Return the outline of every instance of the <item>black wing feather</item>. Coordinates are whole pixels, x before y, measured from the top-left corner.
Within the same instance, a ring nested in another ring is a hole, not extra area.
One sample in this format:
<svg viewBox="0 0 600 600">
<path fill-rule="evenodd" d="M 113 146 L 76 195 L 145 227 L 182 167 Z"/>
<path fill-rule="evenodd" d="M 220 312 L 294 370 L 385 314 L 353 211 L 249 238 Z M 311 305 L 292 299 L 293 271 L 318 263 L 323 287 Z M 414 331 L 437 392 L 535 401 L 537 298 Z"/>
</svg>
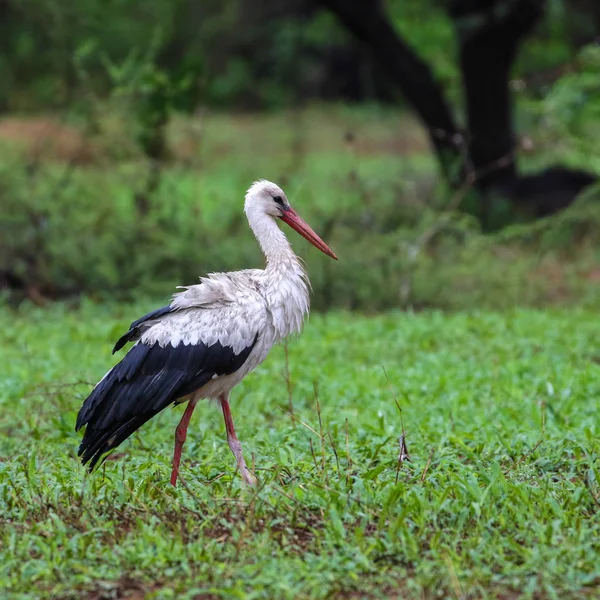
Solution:
<svg viewBox="0 0 600 600">
<path fill-rule="evenodd" d="M 150 346 L 140 342 L 133 346 L 123 359 L 98 383 L 80 409 L 75 430 L 87 425 L 78 453 L 84 465 L 89 462 L 90 471 L 111 450 L 115 448 L 141 426 L 177 399 L 186 396 L 209 382 L 213 377 L 233 373 L 243 365 L 257 341 L 257 335 L 252 344 L 236 355 L 232 348 L 218 343 L 208 346 L 201 342 L 195 345 L 162 346 L 155 344 Z"/>
<path fill-rule="evenodd" d="M 116 342 L 112 352 L 113 354 L 122 348 L 124 345 L 130 341 L 136 341 L 146 329 L 152 325 L 154 321 L 165 315 L 175 311 L 176 310 L 169 305 L 155 310 L 135 321 L 131 323 L 129 330 Z"/>
</svg>

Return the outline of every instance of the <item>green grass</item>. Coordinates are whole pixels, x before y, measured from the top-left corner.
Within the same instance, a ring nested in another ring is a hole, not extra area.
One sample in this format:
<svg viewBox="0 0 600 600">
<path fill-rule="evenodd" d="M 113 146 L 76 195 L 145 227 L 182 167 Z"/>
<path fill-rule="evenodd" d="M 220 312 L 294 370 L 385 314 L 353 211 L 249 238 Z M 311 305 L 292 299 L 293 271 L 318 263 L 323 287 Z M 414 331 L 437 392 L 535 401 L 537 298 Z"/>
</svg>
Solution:
<svg viewBox="0 0 600 600">
<path fill-rule="evenodd" d="M 396 313 L 369 318 L 343 313 L 312 316 L 303 336 L 289 345 L 291 399 L 297 420 L 289 418 L 284 350 L 280 348 L 235 390 L 231 409 L 248 459 L 253 455 L 260 484 L 256 490 L 243 489 L 226 442 L 218 407 L 205 402 L 196 409 L 185 448 L 182 474 L 187 485 L 173 489 L 168 483 L 174 429 L 182 408 L 166 410 L 118 449 L 116 458 L 90 477 L 75 459 L 79 436 L 73 430 L 77 410 L 90 388 L 112 363 L 110 345 L 127 324 L 147 307 L 84 305 L 72 313 L 63 306 L 0 313 L 0 554 L 0 587 L 3 598 L 347 598 L 592 598 L 600 594 L 599 350 L 600 325 L 596 313 L 582 310 L 460 314 Z M 393 394 L 401 405 L 410 460 L 398 466 L 399 437 L 403 430 Z"/>
</svg>

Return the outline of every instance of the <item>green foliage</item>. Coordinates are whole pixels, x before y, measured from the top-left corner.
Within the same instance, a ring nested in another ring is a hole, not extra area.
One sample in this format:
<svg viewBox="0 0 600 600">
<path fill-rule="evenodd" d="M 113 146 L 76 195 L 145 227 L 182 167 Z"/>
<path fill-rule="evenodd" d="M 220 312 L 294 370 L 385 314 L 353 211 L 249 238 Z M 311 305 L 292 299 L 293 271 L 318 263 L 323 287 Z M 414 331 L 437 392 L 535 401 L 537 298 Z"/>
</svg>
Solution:
<svg viewBox="0 0 600 600">
<path fill-rule="evenodd" d="M 324 10 L 305 11 L 295 3 L 283 0 L 276 5 L 254 0 L 203 1 L 177 0 L 147 0 L 141 9 L 138 4 L 121 0 L 109 3 L 93 0 L 74 3 L 67 0 L 7 0 L 0 29 L 0 108 L 35 110 L 61 107 L 85 100 L 90 82 L 96 94 L 109 96 L 115 84 L 105 66 L 124 64 L 134 52 L 146 56 L 160 40 L 161 53 L 158 69 L 171 83 L 192 79 L 194 88 L 202 88 L 202 102 L 213 106 L 279 108 L 315 93 L 315 86 L 326 87 L 326 79 L 338 78 L 341 83 L 351 74 L 362 78 L 367 90 L 370 75 L 357 69 L 326 66 L 327 58 L 335 51 L 349 52 L 355 43 L 332 15 Z M 437 0 L 387 0 L 386 8 L 394 26 L 416 53 L 427 62 L 452 98 L 459 101 L 461 83 L 457 64 L 454 26 L 444 10 L 444 3 Z M 564 64 L 573 54 L 572 37 L 590 38 L 589 17 L 578 8 L 553 0 L 542 25 L 525 45 L 515 69 L 515 77 L 523 77 Z M 87 83 L 83 85 L 78 75 L 77 56 L 86 52 Z"/>
<path fill-rule="evenodd" d="M 182 474 L 186 484 L 175 489 L 168 484 L 174 430 L 183 409 L 168 409 L 120 447 L 116 456 L 90 477 L 75 459 L 79 436 L 73 429 L 78 408 L 91 387 L 115 360 L 110 354 L 112 343 L 133 319 L 152 307 L 85 304 L 76 312 L 56 304 L 50 309 L 0 310 L 0 430 L 0 590 L 5 598 L 157 597 L 190 599 L 199 597 L 294 598 L 400 597 L 405 598 L 575 598 L 599 596 L 600 567 L 598 391 L 600 384 L 597 344 L 600 328 L 595 311 L 508 311 L 504 316 L 482 312 L 456 315 L 395 313 L 368 318 L 340 313 L 312 317 L 302 337 L 289 345 L 289 370 L 295 419 L 289 418 L 284 351 L 280 348 L 235 390 L 232 402 L 235 421 L 248 458 L 253 457 L 260 485 L 257 490 L 243 490 L 228 448 L 219 410 L 201 402 L 194 415 L 184 451 Z M 403 430 L 393 394 L 401 406 L 410 460 L 398 466 L 399 438 Z M 319 415 L 313 382 L 318 382 Z"/>
<path fill-rule="evenodd" d="M 142 9 L 134 3 L 120 1 L 108 3 L 92 0 L 74 4 L 65 0 L 28 0 L 19 7 L 9 1 L 6 8 L 6 22 L 0 25 L 0 70 L 12 84 L 0 87 L 0 106 L 15 109 L 46 109 L 85 101 L 91 85 L 95 94 L 106 98 L 123 84 L 114 76 L 115 66 L 132 65 L 132 56 L 151 60 L 141 65 L 141 72 L 128 72 L 132 81 L 144 78 L 153 91 L 152 102 L 162 104 L 162 95 L 177 96 L 177 107 L 194 108 L 199 104 L 199 89 L 204 102 L 222 107 L 226 105 L 279 107 L 288 103 L 309 74 L 319 67 L 323 49 L 341 39 L 346 43 L 347 39 L 333 18 L 316 15 L 314 19 L 299 21 L 290 7 L 278 12 L 257 4 L 253 7 L 237 0 L 224 3 L 211 0 L 202 2 L 149 0 Z M 143 71 L 152 64 L 152 77 Z M 184 85 L 183 95 L 174 89 Z M 83 69 L 86 74 L 84 82 L 80 76 Z"/>
<path fill-rule="evenodd" d="M 388 2 L 388 12 L 397 31 L 410 46 L 431 68 L 439 81 L 455 100 L 460 99 L 460 88 L 461 84 L 454 27 L 444 8 L 444 3 L 437 0 L 428 0 L 420 2 L 408 2 L 392 0 Z"/>
<path fill-rule="evenodd" d="M 570 3 L 564 0 L 546 0 L 544 4 L 544 15 L 535 30 L 520 47 L 513 71 L 516 78 L 535 79 L 536 75 L 542 74 L 568 62 L 572 59 L 577 49 L 573 39 L 580 35 L 586 38 L 592 33 L 587 29 L 587 25 L 591 19 L 589 14 L 583 14 L 575 3 Z M 540 93 L 535 85 L 532 93 Z"/>
<path fill-rule="evenodd" d="M 600 46 L 593 44 L 583 48 L 577 59 L 576 68 L 568 72 L 557 81 L 541 103 L 546 134 L 551 140 L 556 142 L 555 151 L 559 158 L 576 165 L 587 168 L 600 174 L 600 155 L 598 143 L 600 136 Z"/>
</svg>

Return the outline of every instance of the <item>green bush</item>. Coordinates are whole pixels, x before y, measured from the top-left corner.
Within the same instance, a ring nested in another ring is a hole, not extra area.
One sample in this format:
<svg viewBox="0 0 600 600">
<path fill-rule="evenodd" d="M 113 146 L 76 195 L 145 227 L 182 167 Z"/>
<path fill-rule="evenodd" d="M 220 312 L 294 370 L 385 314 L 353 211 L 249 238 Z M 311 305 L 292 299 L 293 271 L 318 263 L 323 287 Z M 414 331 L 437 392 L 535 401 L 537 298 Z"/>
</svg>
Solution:
<svg viewBox="0 0 600 600">
<path fill-rule="evenodd" d="M 288 191 L 301 190 L 301 211 L 336 251 L 341 261 L 330 261 L 289 232 L 296 251 L 307 258 L 314 292 L 313 307 L 320 309 L 335 307 L 373 311 L 394 307 L 435 307 L 455 309 L 597 301 L 600 236 L 600 201 L 593 190 L 562 215 L 530 225 L 519 225 L 490 237 L 481 234 L 475 221 L 463 215 L 443 215 L 428 207 L 425 198 L 413 202 L 410 184 L 400 185 L 389 175 L 385 180 L 380 159 L 373 163 L 370 178 L 334 176 L 337 160 L 319 171 L 309 161 L 307 168 L 312 174 L 310 187 L 303 172 L 289 182 Z M 242 194 L 252 180 L 245 170 L 209 169 L 200 173 L 176 165 L 164 169 L 157 189 L 140 202 L 146 191 L 147 170 L 141 162 L 101 169 L 38 164 L 33 171 L 23 161 L 0 168 L 0 272 L 12 285 L 15 300 L 33 291 L 52 298 L 76 295 L 130 299 L 141 294 L 167 298 L 177 285 L 196 283 L 198 276 L 213 270 L 232 270 L 262 265 L 262 258 L 242 213 Z"/>
<path fill-rule="evenodd" d="M 581 50 L 563 75 L 557 79 L 540 99 L 520 97 L 521 122 L 525 129 L 532 131 L 537 143 L 545 151 L 535 153 L 525 161 L 532 170 L 543 164 L 558 163 L 600 174 L 600 156 L 598 140 L 600 136 L 600 47 L 596 44 L 590 44 Z"/>
</svg>

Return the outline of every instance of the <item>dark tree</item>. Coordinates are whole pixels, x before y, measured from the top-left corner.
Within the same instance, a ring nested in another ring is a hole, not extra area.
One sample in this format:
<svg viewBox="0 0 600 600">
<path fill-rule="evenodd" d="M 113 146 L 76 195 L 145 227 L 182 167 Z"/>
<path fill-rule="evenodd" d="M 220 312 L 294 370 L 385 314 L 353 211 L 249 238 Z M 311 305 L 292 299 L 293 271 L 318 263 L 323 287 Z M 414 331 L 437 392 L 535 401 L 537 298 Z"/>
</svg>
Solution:
<svg viewBox="0 0 600 600">
<path fill-rule="evenodd" d="M 594 181 L 593 176 L 558 167 L 521 180 L 515 162 L 515 142 L 511 93 L 509 87 L 510 71 L 520 45 L 543 15 L 546 0 L 446 0 L 445 7 L 455 27 L 466 107 L 467 132 L 459 131 L 442 90 L 435 80 L 430 69 L 403 41 L 390 23 L 380 0 L 318 0 L 320 4 L 335 13 L 342 24 L 369 49 L 375 60 L 382 66 L 423 122 L 438 156 L 443 175 L 452 187 L 461 186 L 467 177 L 474 179 L 481 198 L 481 219 L 486 222 L 490 204 L 499 192 L 511 200 L 517 208 L 524 207 L 535 217 L 565 208 L 583 187 Z M 553 203 L 544 202 L 544 192 L 552 193 Z"/>
</svg>

